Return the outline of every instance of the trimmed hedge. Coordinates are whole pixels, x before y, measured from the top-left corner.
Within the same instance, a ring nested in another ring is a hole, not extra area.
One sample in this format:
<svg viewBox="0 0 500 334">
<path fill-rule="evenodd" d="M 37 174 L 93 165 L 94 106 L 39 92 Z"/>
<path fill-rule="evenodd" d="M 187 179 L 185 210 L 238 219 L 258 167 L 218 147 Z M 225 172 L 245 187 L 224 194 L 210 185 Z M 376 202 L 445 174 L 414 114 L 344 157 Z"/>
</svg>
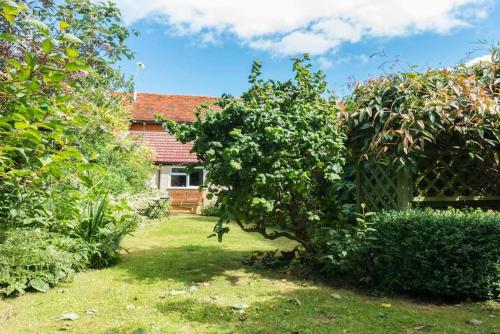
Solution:
<svg viewBox="0 0 500 334">
<path fill-rule="evenodd" d="M 500 291 L 500 213 L 477 211 L 463 211 L 452 209 L 442 211 L 427 209 L 421 210 L 391 211 L 379 213 L 374 217 L 375 239 L 370 242 L 369 253 L 373 261 L 368 269 L 375 285 L 381 288 L 414 294 L 453 299 L 483 299 L 497 297 Z"/>
</svg>

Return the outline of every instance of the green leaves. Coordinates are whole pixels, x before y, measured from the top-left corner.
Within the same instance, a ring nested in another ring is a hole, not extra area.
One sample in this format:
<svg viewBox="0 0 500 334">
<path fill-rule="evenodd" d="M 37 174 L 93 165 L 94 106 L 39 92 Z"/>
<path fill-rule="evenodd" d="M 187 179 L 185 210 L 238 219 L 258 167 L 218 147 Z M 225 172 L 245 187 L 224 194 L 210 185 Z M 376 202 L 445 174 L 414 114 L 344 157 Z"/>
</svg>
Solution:
<svg viewBox="0 0 500 334">
<path fill-rule="evenodd" d="M 88 65 L 82 62 L 72 61 L 67 64 L 66 63 L 65 69 L 70 72 L 82 70 L 88 71 L 89 69 Z"/>
<path fill-rule="evenodd" d="M 422 73 L 416 72 L 400 72 L 378 78 L 356 86 L 354 93 L 346 98 L 345 105 L 344 124 L 350 136 L 350 146 L 364 157 L 378 159 L 399 164 L 411 164 L 429 149 L 454 150 L 467 150 L 475 160 L 486 156 L 490 162 L 500 142 L 500 128 L 498 116 L 500 109 L 496 96 L 499 88 L 500 45 L 492 47 L 492 61 L 479 63 L 473 66 L 460 65 L 450 70 L 436 70 L 432 69 Z"/>
<path fill-rule="evenodd" d="M 34 289 L 40 292 L 46 292 L 48 291 L 50 287 L 49 284 L 40 278 L 39 277 L 35 277 L 37 278 L 32 279 L 29 284 Z"/>
<path fill-rule="evenodd" d="M 13 23 L 16 16 L 17 15 L 24 9 L 24 5 L 18 4 L 12 0 L 0 0 L 1 13 L 4 18 L 10 23 Z"/>
<path fill-rule="evenodd" d="M 225 95 L 216 103 L 219 108 L 203 107 L 192 126 L 165 121 L 165 125 L 183 141 L 193 140 L 193 150 L 202 158 L 207 174 L 207 182 L 211 184 L 221 210 L 220 220 L 214 231 L 221 238 L 226 231 L 223 224 L 231 220 L 238 219 L 243 227 L 271 238 L 277 236 L 267 230 L 281 232 L 309 248 L 313 231 L 322 224 L 336 224 L 328 218 L 336 214 L 338 202 L 336 193 L 332 191 L 341 175 L 344 162 L 344 135 L 334 122 L 335 102 L 326 96 L 326 82 L 321 74 L 311 72 L 306 57 L 294 60 L 295 78 L 287 81 L 263 80 L 261 72 L 261 64 L 256 61 L 249 78 L 251 87 L 238 99 Z"/>
<path fill-rule="evenodd" d="M 17 40 L 16 36 L 8 33 L 1 33 L 0 35 L 0 39 L 1 39 L 11 42 L 16 42 Z"/>
<path fill-rule="evenodd" d="M 53 50 L 54 46 L 54 45 L 51 38 L 48 38 L 44 40 L 41 45 L 42 49 L 46 55 L 47 54 L 48 54 Z"/>
<path fill-rule="evenodd" d="M 143 189 L 150 168 L 151 154 L 129 139 L 119 138 L 112 131 L 127 129 L 128 123 L 128 112 L 124 105 L 124 96 L 111 93 L 115 90 L 126 91 L 120 72 L 112 68 L 112 62 L 101 49 L 79 49 L 82 42 L 80 36 L 90 45 L 96 45 L 105 40 L 111 42 L 125 37 L 119 25 L 109 30 L 119 17 L 106 18 L 116 12 L 115 5 L 88 1 L 39 2 L 36 8 L 28 8 L 11 1 L 0 1 L 0 12 L 10 15 L 7 32 L 0 35 L 2 44 L 14 46 L 5 48 L 0 88 L 0 204 L 0 226 L 45 226 L 52 225 L 66 228 L 79 219 L 82 198 L 94 195 L 111 186 L 113 193 Z M 77 36 L 69 34 L 69 28 L 76 26 Z M 114 51 L 116 57 L 127 50 Z M 54 38 L 50 33 L 62 29 L 64 33 L 54 33 Z M 44 289 L 41 284 L 34 283 L 38 289 Z M 15 14 L 25 10 L 19 19 Z M 92 60 L 92 69 L 86 60 Z M 93 181 L 86 184 L 85 179 Z"/>
<path fill-rule="evenodd" d="M 498 244 L 500 237 L 500 216 L 497 212 L 477 210 L 425 210 L 392 211 L 375 214 L 374 219 L 375 231 L 369 234 L 375 237 L 370 242 L 369 254 L 373 261 L 365 266 L 370 272 L 374 284 L 383 289 L 456 300 L 467 299 L 487 299 L 498 292 L 498 259 L 500 255 Z"/>
<path fill-rule="evenodd" d="M 25 19 L 26 23 L 30 25 L 34 28 L 41 33 L 46 36 L 48 36 L 50 32 L 48 26 L 44 23 L 36 19 L 32 18 L 27 18 L 29 19 Z"/>
<path fill-rule="evenodd" d="M 67 47 L 65 51 L 67 55 L 70 58 L 74 58 L 78 57 L 79 53 L 79 51 L 75 49 L 68 48 Z"/>
<path fill-rule="evenodd" d="M 241 163 L 238 162 L 234 160 L 231 160 L 230 163 L 231 168 L 235 171 L 238 171 L 242 169 Z"/>
</svg>

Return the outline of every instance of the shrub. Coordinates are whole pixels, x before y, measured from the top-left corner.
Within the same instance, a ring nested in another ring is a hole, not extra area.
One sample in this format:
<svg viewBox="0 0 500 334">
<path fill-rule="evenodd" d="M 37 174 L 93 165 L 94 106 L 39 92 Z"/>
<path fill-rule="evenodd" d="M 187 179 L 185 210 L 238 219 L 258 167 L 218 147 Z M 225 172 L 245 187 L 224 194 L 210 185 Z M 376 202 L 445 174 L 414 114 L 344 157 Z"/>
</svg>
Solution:
<svg viewBox="0 0 500 334">
<path fill-rule="evenodd" d="M 204 216 L 210 216 L 219 217 L 221 214 L 221 207 L 218 205 L 212 204 L 204 206 L 201 210 L 201 215 Z"/>
<path fill-rule="evenodd" d="M 376 215 L 374 220 L 376 231 L 372 233 L 375 238 L 371 240 L 369 252 L 373 255 L 373 264 L 368 269 L 377 287 L 408 293 L 455 299 L 482 299 L 497 296 L 500 290 L 500 273 L 499 269 L 500 257 L 500 214 L 478 210 L 472 211 L 462 211 L 451 209 L 441 211 L 426 209 L 428 210 L 415 210 L 384 212 Z"/>
<path fill-rule="evenodd" d="M 337 229 L 329 228 L 324 228 L 316 240 L 317 242 L 319 251 L 316 259 L 311 260 L 318 263 L 322 266 L 322 272 L 332 276 L 343 277 L 357 282 L 362 281 L 367 284 L 369 278 L 366 273 L 366 268 L 368 261 L 366 250 L 375 237 L 371 234 L 376 230 L 372 227 L 373 223 L 369 219 L 376 213 L 372 212 L 364 212 L 356 216 L 356 224 Z"/>
<path fill-rule="evenodd" d="M 91 250 L 90 265 L 94 267 L 106 266 L 112 264 L 115 260 L 118 253 L 121 248 L 120 244 L 122 239 L 136 229 L 137 225 L 137 219 L 135 215 L 127 211 L 122 205 L 114 204 L 115 208 L 113 208 L 106 195 L 94 202 L 87 205 L 87 212 L 85 217 L 77 227 L 76 232 L 78 236 L 88 243 Z M 117 211 L 116 206 L 121 206 Z"/>
<path fill-rule="evenodd" d="M 294 78 L 286 81 L 265 80 L 262 75 L 260 62 L 255 62 L 249 79 L 250 87 L 239 99 L 226 95 L 216 102 L 217 108 L 201 107 L 196 114 L 196 121 L 191 124 L 179 124 L 166 120 L 165 125 L 183 142 L 193 142 L 193 149 L 207 172 L 206 184 L 210 184 L 208 197 L 215 195 L 222 211 L 214 230 L 220 241 L 229 230 L 226 224 L 234 220 L 243 231 L 259 233 L 269 239 L 284 237 L 297 241 L 307 250 L 313 252 L 314 245 L 311 238 L 321 226 L 337 224 L 337 214 L 339 207 L 338 194 L 335 190 L 340 181 L 343 171 L 345 148 L 343 143 L 345 136 L 334 121 L 338 109 L 334 98 L 327 89 L 324 73 L 312 71 L 308 56 L 294 60 L 293 65 Z"/>
<path fill-rule="evenodd" d="M 78 240 L 70 238 L 54 233 L 50 233 L 40 229 L 15 229 L 3 233 L 0 244 L 0 295 L 9 295 L 22 294 L 27 290 L 47 291 L 50 287 L 61 281 L 71 279 L 75 271 L 85 267 L 88 260 L 85 244 Z"/>
</svg>

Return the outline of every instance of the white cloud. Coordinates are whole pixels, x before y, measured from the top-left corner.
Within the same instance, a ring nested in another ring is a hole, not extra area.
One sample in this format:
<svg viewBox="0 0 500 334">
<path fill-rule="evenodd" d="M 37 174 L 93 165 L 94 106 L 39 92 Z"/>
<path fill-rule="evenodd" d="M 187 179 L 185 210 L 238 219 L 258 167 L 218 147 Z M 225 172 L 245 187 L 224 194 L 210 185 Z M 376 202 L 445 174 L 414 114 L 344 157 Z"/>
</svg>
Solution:
<svg viewBox="0 0 500 334">
<path fill-rule="evenodd" d="M 285 55 L 301 53 L 309 53 L 313 55 L 323 54 L 339 45 L 339 40 L 335 39 L 331 39 L 321 34 L 317 34 L 310 32 L 295 31 L 278 40 L 268 39 L 258 39 L 249 43 L 250 46 L 254 48 L 273 52 L 273 53 Z"/>
<path fill-rule="evenodd" d="M 472 59 L 465 64 L 467 66 L 471 66 L 477 63 L 482 62 L 491 62 L 491 54 L 486 54 L 488 55 L 479 56 Z"/>
<path fill-rule="evenodd" d="M 367 64 L 369 62 L 370 58 L 368 55 L 363 54 L 359 56 L 358 57 L 358 58 L 362 65 L 363 64 Z"/>
<path fill-rule="evenodd" d="M 276 54 L 288 55 L 306 52 L 314 54 L 324 54 L 347 42 L 355 43 L 365 38 L 374 37 L 384 38 L 410 35 L 424 32 L 449 33 L 452 29 L 471 25 L 474 21 L 484 17 L 493 0 L 252 0 L 115 0 L 123 12 L 125 21 L 129 23 L 148 18 L 154 18 L 161 21 L 173 32 L 202 39 L 207 43 L 207 35 L 214 41 L 224 35 L 233 35 L 242 43 L 256 49 L 269 51 Z"/>
<path fill-rule="evenodd" d="M 317 59 L 319 66 L 321 70 L 327 70 L 331 68 L 334 65 L 332 61 L 324 57 L 321 57 Z"/>
</svg>

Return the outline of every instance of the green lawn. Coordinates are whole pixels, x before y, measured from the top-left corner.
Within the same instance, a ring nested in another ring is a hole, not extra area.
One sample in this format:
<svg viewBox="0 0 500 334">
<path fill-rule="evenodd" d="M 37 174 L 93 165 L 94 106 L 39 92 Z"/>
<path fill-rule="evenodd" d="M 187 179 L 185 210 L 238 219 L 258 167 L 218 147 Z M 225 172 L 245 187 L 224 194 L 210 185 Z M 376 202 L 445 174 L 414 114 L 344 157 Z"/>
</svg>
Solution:
<svg viewBox="0 0 500 334">
<path fill-rule="evenodd" d="M 402 299 L 376 298 L 349 290 L 334 288 L 301 280 L 271 271 L 256 271 L 241 264 L 241 260 L 252 251 L 291 246 L 286 240 L 268 242 L 253 234 L 246 234 L 233 227 L 222 243 L 207 238 L 213 226 L 214 219 L 194 216 L 176 216 L 160 225 L 141 229 L 125 241 L 127 252 L 119 265 L 108 269 L 85 272 L 77 275 L 72 283 L 61 285 L 45 293 L 31 293 L 15 299 L 0 300 L 0 333 L 54 333 L 64 329 L 71 333 L 132 333 L 139 328 L 144 328 L 146 333 L 496 333 L 500 332 L 500 314 L 483 304 L 470 304 L 439 306 Z M 74 312 L 80 316 L 77 320 L 68 322 L 57 319 L 62 312 Z M 244 316 L 230 308 L 238 302 L 249 305 Z M 199 289 L 182 295 L 170 296 L 170 290 L 187 290 L 195 284 Z M 465 323 L 472 318 L 483 322 L 478 326 Z M 339 294 L 341 299 L 332 298 L 331 294 Z M 94 310 L 95 314 L 86 314 L 87 310 Z M 381 305 L 391 304 L 390 308 Z"/>
</svg>

